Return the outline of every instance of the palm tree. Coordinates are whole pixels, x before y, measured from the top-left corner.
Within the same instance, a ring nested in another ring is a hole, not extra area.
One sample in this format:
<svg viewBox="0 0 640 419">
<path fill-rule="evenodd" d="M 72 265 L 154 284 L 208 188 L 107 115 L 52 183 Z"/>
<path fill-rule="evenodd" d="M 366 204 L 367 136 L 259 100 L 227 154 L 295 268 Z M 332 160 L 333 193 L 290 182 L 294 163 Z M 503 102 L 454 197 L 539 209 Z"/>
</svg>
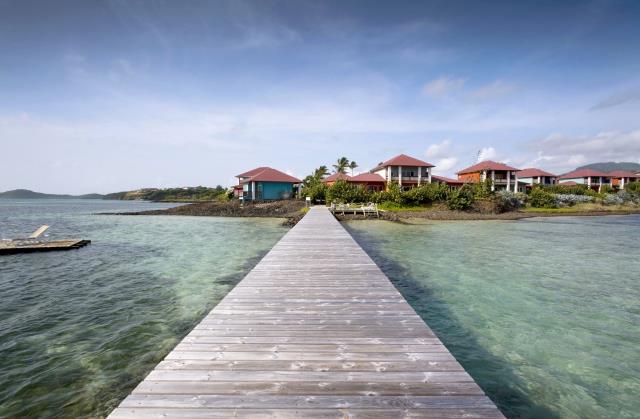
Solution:
<svg viewBox="0 0 640 419">
<path fill-rule="evenodd" d="M 337 160 L 337 164 L 334 164 L 333 166 L 335 173 L 344 173 L 346 172 L 346 168 L 349 167 L 350 162 L 349 161 L 346 157 L 341 157 L 341 158 Z"/>
<path fill-rule="evenodd" d="M 349 165 L 349 168 L 351 169 L 352 177 L 354 173 L 354 171 L 358 166 L 358 165 L 355 161 L 351 161 Z"/>
<path fill-rule="evenodd" d="M 325 176 L 329 174 L 328 167 L 323 165 L 314 170 L 311 174 L 305 177 L 303 183 L 305 187 L 309 187 L 317 184 L 321 182 Z"/>
<path fill-rule="evenodd" d="M 314 170 L 313 175 L 312 175 L 315 180 L 320 181 L 326 176 L 329 174 L 329 170 L 328 170 L 327 166 L 323 165 L 318 168 Z"/>
</svg>

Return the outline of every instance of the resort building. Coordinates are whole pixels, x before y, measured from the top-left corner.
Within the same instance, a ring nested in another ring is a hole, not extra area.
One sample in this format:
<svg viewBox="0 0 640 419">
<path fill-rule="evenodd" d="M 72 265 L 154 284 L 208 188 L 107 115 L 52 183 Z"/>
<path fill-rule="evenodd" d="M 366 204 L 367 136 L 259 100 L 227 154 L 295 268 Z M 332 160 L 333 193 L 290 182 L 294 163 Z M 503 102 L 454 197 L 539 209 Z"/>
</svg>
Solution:
<svg viewBox="0 0 640 419">
<path fill-rule="evenodd" d="M 322 181 L 328 185 L 326 186 L 331 186 L 338 181 L 341 180 L 348 182 L 351 178 L 351 176 L 350 176 L 345 173 L 337 172 L 323 179 Z"/>
<path fill-rule="evenodd" d="M 486 160 L 457 172 L 458 180 L 470 183 L 479 183 L 489 179 L 491 180 L 491 190 L 507 190 L 517 192 L 518 184 L 518 173 L 520 170 L 502 163 Z"/>
<path fill-rule="evenodd" d="M 365 187 L 368 191 L 380 191 L 385 189 L 385 180 L 380 175 L 371 173 L 364 173 L 354 176 L 350 176 L 344 173 L 335 173 L 322 180 L 329 186 L 340 180 Z"/>
<path fill-rule="evenodd" d="M 234 188 L 234 195 L 245 201 L 252 201 L 273 200 L 288 199 L 294 197 L 296 185 L 302 183 L 299 179 L 277 170 L 269 167 L 258 167 L 258 168 L 245 172 L 236 176 L 238 183 Z"/>
<path fill-rule="evenodd" d="M 603 185 L 611 186 L 611 177 L 609 174 L 591 169 L 578 169 L 559 176 L 559 181 L 561 185 L 585 185 L 591 189 L 600 190 Z"/>
<path fill-rule="evenodd" d="M 402 154 L 380 163 L 375 168 L 370 171 L 370 174 L 374 174 L 382 178 L 384 183 L 388 184 L 392 182 L 399 184 L 404 189 L 419 186 L 424 183 L 431 183 L 432 179 L 431 170 L 435 166 L 427 162 Z"/>
<path fill-rule="evenodd" d="M 518 180 L 519 190 L 523 192 L 527 189 L 529 189 L 535 185 L 552 185 L 557 184 L 558 176 L 540 169 L 534 168 L 525 168 L 518 172 Z"/>
<path fill-rule="evenodd" d="M 627 184 L 631 182 L 635 182 L 640 180 L 640 173 L 636 173 L 629 171 L 618 170 L 616 171 L 610 172 L 607 174 L 611 177 L 612 187 L 623 190 Z"/>
<path fill-rule="evenodd" d="M 452 187 L 461 187 L 465 182 L 461 180 L 445 177 L 444 176 L 432 175 L 431 180 L 432 178 L 432 183 L 440 183 L 445 184 Z"/>
</svg>

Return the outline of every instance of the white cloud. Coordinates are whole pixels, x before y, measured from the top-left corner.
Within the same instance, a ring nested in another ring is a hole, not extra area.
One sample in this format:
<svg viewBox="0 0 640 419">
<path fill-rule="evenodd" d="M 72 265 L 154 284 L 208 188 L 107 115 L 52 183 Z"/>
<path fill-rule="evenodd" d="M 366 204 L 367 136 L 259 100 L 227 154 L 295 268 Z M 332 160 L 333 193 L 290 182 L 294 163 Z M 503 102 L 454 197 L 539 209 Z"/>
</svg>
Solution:
<svg viewBox="0 0 640 419">
<path fill-rule="evenodd" d="M 556 133 L 537 141 L 531 142 L 527 148 L 536 150 L 536 157 L 528 162 L 527 165 L 539 167 L 560 173 L 571 170 L 579 166 L 593 162 L 619 161 L 636 162 L 640 163 L 640 130 L 625 132 L 602 132 L 589 136 L 570 136 Z"/>
<path fill-rule="evenodd" d="M 445 157 L 447 158 L 442 158 L 438 160 L 434 163 L 436 167 L 437 168 L 433 169 L 439 173 L 445 172 L 448 172 L 456 166 L 459 160 L 457 157 Z"/>
<path fill-rule="evenodd" d="M 426 157 L 434 159 L 436 158 L 440 158 L 447 155 L 451 153 L 452 144 L 451 140 L 445 138 L 441 143 L 429 145 L 425 153 Z"/>
<path fill-rule="evenodd" d="M 497 155 L 497 153 L 494 147 L 485 147 L 480 150 L 480 151 L 478 155 L 478 161 L 489 160 L 495 159 Z"/>
<path fill-rule="evenodd" d="M 434 80 L 433 80 L 425 85 L 423 89 L 425 93 L 429 95 L 434 97 L 438 97 L 443 96 L 454 91 L 462 89 L 466 83 L 467 79 L 461 78 L 456 78 L 452 76 L 443 76 L 439 78 Z"/>
<path fill-rule="evenodd" d="M 487 85 L 482 86 L 474 90 L 469 93 L 469 97 L 474 100 L 483 101 L 487 101 L 496 99 L 502 97 L 511 93 L 515 90 L 515 86 L 513 84 L 507 83 L 501 80 L 497 80 Z"/>
</svg>

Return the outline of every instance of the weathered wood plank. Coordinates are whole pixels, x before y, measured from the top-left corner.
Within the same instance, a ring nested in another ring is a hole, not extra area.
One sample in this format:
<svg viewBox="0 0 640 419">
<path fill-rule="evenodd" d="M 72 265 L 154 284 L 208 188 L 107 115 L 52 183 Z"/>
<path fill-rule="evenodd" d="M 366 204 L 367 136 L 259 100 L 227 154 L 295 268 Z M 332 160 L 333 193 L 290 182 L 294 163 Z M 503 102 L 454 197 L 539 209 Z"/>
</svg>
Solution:
<svg viewBox="0 0 640 419">
<path fill-rule="evenodd" d="M 110 418 L 204 418 L 227 417 L 258 418 L 422 418 L 502 418 L 498 410 L 363 250 L 325 208 L 313 208 L 298 225 L 288 232 L 261 261 L 166 357 L 111 414 Z"/>
<path fill-rule="evenodd" d="M 490 408 L 494 405 L 486 396 L 468 395 L 464 397 L 452 396 L 338 396 L 331 395 L 305 396 L 280 395 L 240 395 L 153 395 L 131 394 L 120 406 L 132 408 L 146 407 L 193 408 L 252 408 L 260 406 L 266 409 L 279 408 L 293 408 L 314 409 L 319 407 L 339 409 L 358 408 L 390 408 L 415 409 L 438 408 Z"/>
<path fill-rule="evenodd" d="M 430 419 L 451 419 L 455 418 L 476 419 L 486 419 L 503 418 L 499 411 L 495 408 L 443 409 L 359 409 L 349 409 L 348 413 L 343 409 L 239 409 L 235 408 L 225 409 L 143 408 L 120 408 L 114 411 L 110 417 L 116 419 L 180 419 L 229 418 L 262 419 L 295 419 L 301 417 L 319 419 L 343 419 L 347 417 L 351 419 L 388 419 L 392 418 L 407 419 L 411 418 Z"/>
<path fill-rule="evenodd" d="M 482 391 L 474 382 L 441 383 L 427 382 L 413 383 L 409 382 L 397 383 L 327 382 L 302 381 L 294 382 L 280 381 L 258 382 L 241 382 L 211 381 L 207 382 L 197 381 L 165 381 L 143 380 L 132 393 L 145 394 L 229 394 L 244 395 L 248 394 L 317 395 L 363 395 L 367 396 L 388 395 L 483 395 Z"/>
</svg>

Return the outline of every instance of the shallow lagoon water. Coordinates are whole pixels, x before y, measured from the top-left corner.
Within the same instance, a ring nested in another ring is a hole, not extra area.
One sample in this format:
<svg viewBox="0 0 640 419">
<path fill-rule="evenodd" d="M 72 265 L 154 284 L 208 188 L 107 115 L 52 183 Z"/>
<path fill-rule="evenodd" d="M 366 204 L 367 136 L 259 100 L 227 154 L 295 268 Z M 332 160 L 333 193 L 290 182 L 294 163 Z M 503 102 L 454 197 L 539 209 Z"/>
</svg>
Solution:
<svg viewBox="0 0 640 419">
<path fill-rule="evenodd" d="M 172 205 L 137 202 L 81 200 L 33 200 L 17 201 L 0 199 L 0 237 L 26 236 L 42 224 L 51 224 L 50 238 L 75 237 L 91 239 L 92 244 L 80 250 L 1 256 L 0 264 L 0 417 L 104 417 L 246 273 L 287 231 L 278 219 L 256 219 L 201 217 L 93 215 L 99 212 L 128 211 L 161 208 Z"/>
<path fill-rule="evenodd" d="M 432 222 L 410 225 L 380 221 L 356 221 L 345 223 L 348 229 L 375 260 L 456 357 L 508 417 L 543 418 L 638 418 L 640 410 L 640 216 L 566 217 L 509 221 L 476 221 Z"/>
<path fill-rule="evenodd" d="M 347 227 L 477 381 L 509 417 L 544 418 L 632 418 L 640 413 L 640 264 L 640 216 L 535 219 L 512 222 L 496 221 L 430 222 L 418 225 L 371 221 L 345 223 Z M 44 223 L 51 224 L 51 237 L 79 237 L 93 240 L 92 245 L 76 251 L 4 256 L 0 260 L 0 417 L 104 417 L 287 231 L 278 220 L 188 217 L 92 215 L 98 212 L 127 211 L 167 207 L 172 204 L 112 201 L 0 200 L 0 238 L 26 235 Z"/>
</svg>

